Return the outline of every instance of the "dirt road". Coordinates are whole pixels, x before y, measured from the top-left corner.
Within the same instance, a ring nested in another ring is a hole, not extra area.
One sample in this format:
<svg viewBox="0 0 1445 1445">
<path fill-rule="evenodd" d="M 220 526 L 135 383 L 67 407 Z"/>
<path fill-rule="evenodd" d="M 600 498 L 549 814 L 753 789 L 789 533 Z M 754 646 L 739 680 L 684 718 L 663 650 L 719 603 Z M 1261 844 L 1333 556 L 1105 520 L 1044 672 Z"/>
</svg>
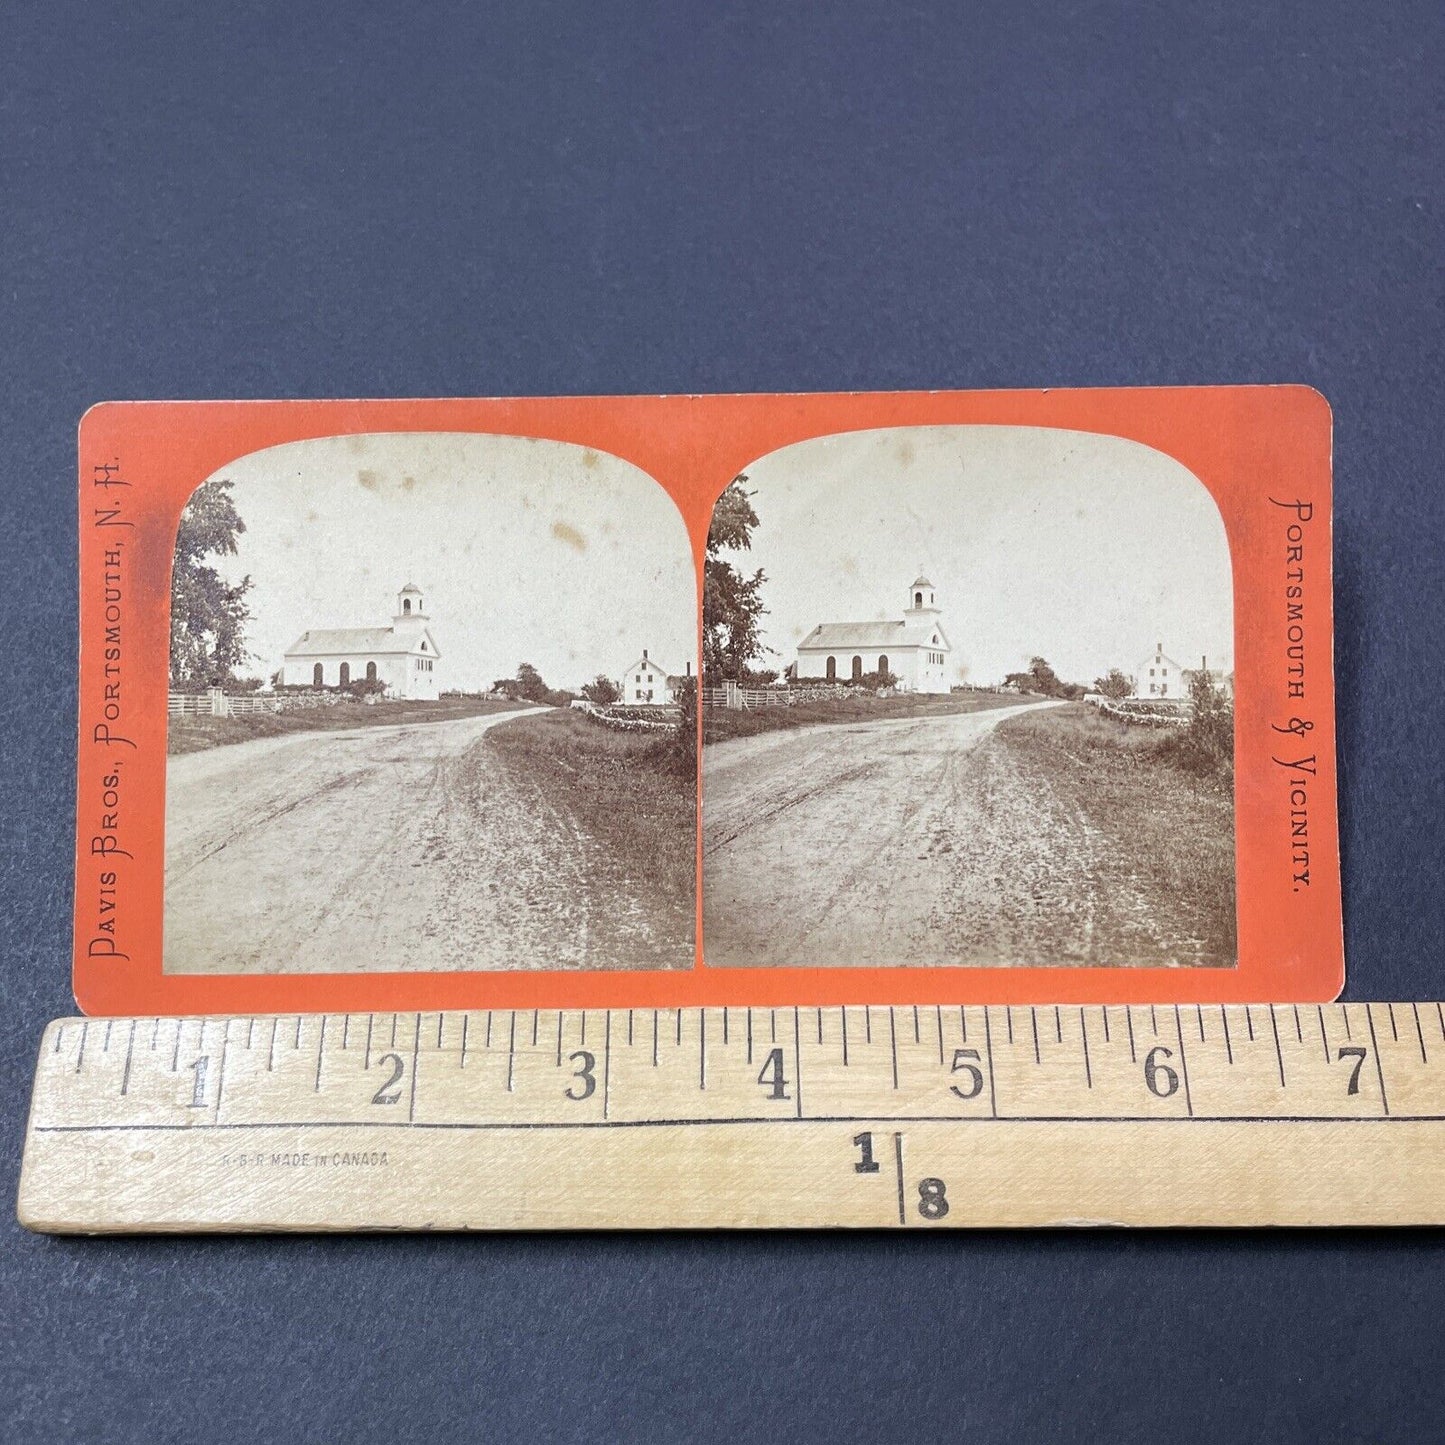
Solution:
<svg viewBox="0 0 1445 1445">
<path fill-rule="evenodd" d="M 704 753 L 704 954 L 711 965 L 765 966 L 1001 965 L 1124 962 L 1125 958 L 1097 956 L 1093 938 L 1149 929 L 1147 900 L 1118 887 L 1098 888 L 1102 842 L 1086 820 L 1033 777 L 1024 782 L 994 730 L 1003 721 L 1042 703 L 975 713 L 782 731 L 710 746 Z M 1140 955 L 1164 963 L 1155 947 Z"/>
<path fill-rule="evenodd" d="M 165 971 L 245 973 L 635 967 L 691 964 L 691 942 L 657 937 L 651 911 L 593 856 L 597 847 L 486 745 L 485 731 L 522 713 L 508 712 L 452 721 L 269 738 L 169 758 L 167 781 Z"/>
</svg>

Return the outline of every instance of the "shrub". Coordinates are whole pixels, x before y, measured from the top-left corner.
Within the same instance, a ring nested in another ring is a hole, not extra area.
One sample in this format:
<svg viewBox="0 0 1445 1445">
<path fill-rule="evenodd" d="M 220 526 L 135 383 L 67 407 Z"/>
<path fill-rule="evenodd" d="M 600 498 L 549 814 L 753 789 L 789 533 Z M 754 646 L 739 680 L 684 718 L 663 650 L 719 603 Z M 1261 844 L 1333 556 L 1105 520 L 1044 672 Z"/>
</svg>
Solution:
<svg viewBox="0 0 1445 1445">
<path fill-rule="evenodd" d="M 1190 686 L 1191 709 L 1188 722 L 1158 743 L 1159 755 L 1184 771 L 1232 785 L 1234 756 L 1234 713 L 1231 699 L 1215 684 L 1207 672 L 1199 671 L 1191 675 Z"/>
</svg>

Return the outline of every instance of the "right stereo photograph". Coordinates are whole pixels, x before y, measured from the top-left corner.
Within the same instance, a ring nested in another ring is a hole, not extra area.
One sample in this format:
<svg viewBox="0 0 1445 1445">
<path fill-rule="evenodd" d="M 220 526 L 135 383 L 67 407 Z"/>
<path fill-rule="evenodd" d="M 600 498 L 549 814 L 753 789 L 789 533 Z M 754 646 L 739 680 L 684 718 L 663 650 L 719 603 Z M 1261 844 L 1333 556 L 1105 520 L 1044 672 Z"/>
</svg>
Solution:
<svg viewBox="0 0 1445 1445">
<path fill-rule="evenodd" d="M 1047 427 L 913 426 L 828 436 L 778 450 L 745 469 L 718 498 L 708 533 L 703 616 L 702 900 L 704 961 L 712 967 L 1232 967 L 1237 963 L 1234 784 L 1234 603 L 1229 545 L 1217 504 L 1193 472 L 1156 449 L 1116 437 Z"/>
</svg>

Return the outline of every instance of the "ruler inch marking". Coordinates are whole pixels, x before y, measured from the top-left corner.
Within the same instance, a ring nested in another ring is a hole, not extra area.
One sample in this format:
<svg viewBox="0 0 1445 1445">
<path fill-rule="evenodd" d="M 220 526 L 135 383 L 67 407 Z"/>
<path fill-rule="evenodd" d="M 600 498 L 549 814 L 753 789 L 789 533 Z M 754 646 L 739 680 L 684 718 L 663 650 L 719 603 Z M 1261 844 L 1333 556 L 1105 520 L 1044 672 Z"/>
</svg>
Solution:
<svg viewBox="0 0 1445 1445">
<path fill-rule="evenodd" d="M 801 1061 L 801 1031 L 798 1007 L 793 1008 L 794 1024 L 794 1043 L 796 1086 L 796 1115 L 798 1119 L 803 1119 L 803 1081 Z"/>
<path fill-rule="evenodd" d="M 1274 1005 L 1268 1005 L 1278 1064 L 1278 1069 L 1281 1089 L 1287 1088 L 1284 1060 L 1277 1025 L 1277 1020 Z"/>
<path fill-rule="evenodd" d="M 1381 1092 L 1382 1107 L 1384 1114 L 1388 1117 L 1390 1113 L 1380 1052 L 1376 1038 L 1373 1016 L 1373 1006 L 1366 1003 L 1366 1013 L 1372 1046 L 1376 1063 L 1377 1077 Z"/>
<path fill-rule="evenodd" d="M 223 1024 L 223 1034 L 217 1071 L 217 1092 L 215 1108 L 216 1123 L 219 1123 L 223 1093 L 229 1038 L 230 1020 L 226 1019 Z"/>
<path fill-rule="evenodd" d="M 608 1009 L 605 1013 L 604 1046 L 603 1051 L 603 1090 L 602 1113 L 604 1122 L 608 1119 L 610 1104 L 610 1073 L 611 1027 L 612 1010 Z"/>
<path fill-rule="evenodd" d="M 999 1119 L 997 1095 L 994 1074 L 994 1062 L 991 1038 L 990 1008 L 985 1004 L 984 1009 L 985 1043 L 985 1051 L 988 1061 L 990 1096 L 990 1112 L 993 1119 Z"/>
<path fill-rule="evenodd" d="M 418 1011 L 415 1017 L 415 1026 L 409 1096 L 408 1122 L 415 1122 L 415 1112 L 417 1077 L 420 1048 L 421 1020 L 421 1015 Z M 395 1030 L 395 1023 L 393 1029 L 393 1039 Z"/>
<path fill-rule="evenodd" d="M 894 1137 L 896 1172 L 897 1176 L 897 1197 L 898 1221 L 901 1226 L 907 1224 L 905 1197 L 903 1154 L 903 1136 L 901 1132 L 894 1132 Z"/>
<path fill-rule="evenodd" d="M 1182 1027 L 1179 1011 L 1179 1006 L 1174 1006 L 1176 1027 L 1179 1045 L 1182 1082 L 1184 1087 L 1187 1114 L 1193 1118 L 1193 1109 L 1188 1067 Z"/>
</svg>

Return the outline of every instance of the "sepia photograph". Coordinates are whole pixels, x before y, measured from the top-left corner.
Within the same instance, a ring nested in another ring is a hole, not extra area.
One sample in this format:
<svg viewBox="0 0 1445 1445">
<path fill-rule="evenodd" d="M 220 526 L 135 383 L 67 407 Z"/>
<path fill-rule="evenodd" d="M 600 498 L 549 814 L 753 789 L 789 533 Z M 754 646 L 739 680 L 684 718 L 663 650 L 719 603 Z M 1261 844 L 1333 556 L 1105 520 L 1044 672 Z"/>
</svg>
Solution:
<svg viewBox="0 0 1445 1445">
<path fill-rule="evenodd" d="M 195 490 L 180 520 L 173 564 L 166 790 L 164 969 L 174 974 L 689 968 L 694 964 L 696 796 L 696 582 L 690 542 L 676 505 L 652 479 L 624 461 L 581 447 L 525 438 L 463 434 L 379 434 L 302 441 L 245 456 Z"/>
<path fill-rule="evenodd" d="M 1227 537 L 1214 499 L 1182 464 L 1142 444 L 1098 434 L 1029 427 L 938 426 L 851 433 L 804 442 L 764 457 L 729 485 L 715 506 L 707 546 L 703 628 L 703 952 L 709 966 L 1232 966 L 1236 963 L 1232 574 Z"/>
</svg>

